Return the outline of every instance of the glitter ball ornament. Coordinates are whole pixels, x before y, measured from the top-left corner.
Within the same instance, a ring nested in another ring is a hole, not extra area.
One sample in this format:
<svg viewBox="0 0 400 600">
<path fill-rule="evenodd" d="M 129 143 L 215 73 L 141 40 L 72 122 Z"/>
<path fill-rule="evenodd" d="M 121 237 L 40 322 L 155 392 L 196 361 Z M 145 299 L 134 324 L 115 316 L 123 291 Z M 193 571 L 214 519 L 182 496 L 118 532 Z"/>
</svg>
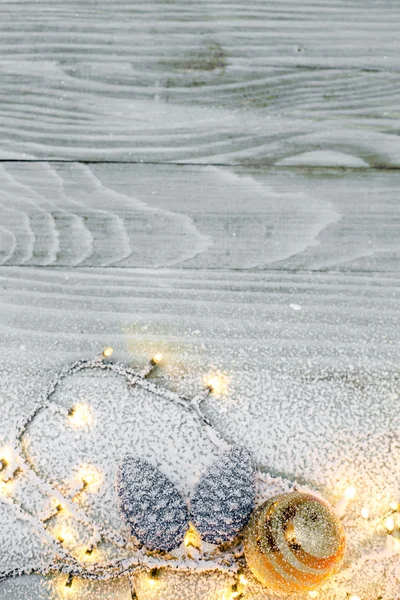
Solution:
<svg viewBox="0 0 400 600">
<path fill-rule="evenodd" d="M 145 461 L 131 456 L 126 456 L 117 474 L 117 486 L 120 508 L 131 527 L 132 532 L 143 545 L 152 550 L 170 551 L 181 544 L 188 526 L 189 515 L 186 504 L 173 484 L 157 469 Z"/>
<path fill-rule="evenodd" d="M 191 501 L 191 520 L 204 541 L 214 544 L 220 544 L 233 540 L 248 522 L 254 507 L 256 490 L 255 479 L 255 469 L 252 456 L 247 449 L 238 446 L 223 453 L 218 460 L 211 465 L 202 476 L 196 486 Z"/>
<path fill-rule="evenodd" d="M 262 584 L 274 591 L 281 592 L 305 592 L 317 588 L 333 575 L 339 569 L 345 550 L 345 540 L 344 529 L 340 521 L 328 504 L 310 494 L 295 492 L 272 497 L 254 511 L 245 532 L 244 546 L 246 558 L 249 568 Z"/>
</svg>

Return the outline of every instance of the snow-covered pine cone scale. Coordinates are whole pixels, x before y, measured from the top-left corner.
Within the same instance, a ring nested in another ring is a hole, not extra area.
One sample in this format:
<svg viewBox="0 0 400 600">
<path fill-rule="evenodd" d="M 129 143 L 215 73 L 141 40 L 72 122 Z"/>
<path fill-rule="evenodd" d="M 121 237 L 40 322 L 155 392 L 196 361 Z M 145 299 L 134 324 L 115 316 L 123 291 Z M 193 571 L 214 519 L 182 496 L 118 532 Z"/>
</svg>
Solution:
<svg viewBox="0 0 400 600">
<path fill-rule="evenodd" d="M 254 508 L 256 491 L 255 478 L 255 466 L 251 455 L 247 449 L 240 447 L 236 447 L 227 451 L 214 463 L 207 470 L 200 479 L 195 488 L 190 505 L 191 520 L 205 542 L 216 544 L 220 544 L 234 539 L 247 523 Z"/>
<path fill-rule="evenodd" d="M 117 474 L 117 491 L 121 510 L 131 527 L 132 533 L 143 545 L 152 550 L 170 551 L 181 544 L 188 526 L 189 517 L 186 505 L 175 486 L 157 469 L 145 461 L 135 457 L 126 456 Z"/>
</svg>

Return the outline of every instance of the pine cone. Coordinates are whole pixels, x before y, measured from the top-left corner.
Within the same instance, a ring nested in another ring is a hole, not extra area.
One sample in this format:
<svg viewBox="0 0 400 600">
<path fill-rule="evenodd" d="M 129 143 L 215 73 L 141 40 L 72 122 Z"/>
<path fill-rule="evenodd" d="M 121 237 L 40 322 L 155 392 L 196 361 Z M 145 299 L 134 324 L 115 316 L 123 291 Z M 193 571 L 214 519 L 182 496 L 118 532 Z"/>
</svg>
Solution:
<svg viewBox="0 0 400 600">
<path fill-rule="evenodd" d="M 191 520 L 199 532 L 204 541 L 214 544 L 220 544 L 234 539 L 247 523 L 254 508 L 256 488 L 255 483 L 255 468 L 251 454 L 245 448 L 237 447 L 227 451 L 214 463 L 207 470 L 196 485 L 191 502 Z"/>
<path fill-rule="evenodd" d="M 186 505 L 177 489 L 160 471 L 145 461 L 134 457 L 125 457 L 117 475 L 117 490 L 121 510 L 131 527 L 133 534 L 147 549 L 169 551 L 179 546 L 183 539 L 188 526 L 189 517 Z"/>
</svg>

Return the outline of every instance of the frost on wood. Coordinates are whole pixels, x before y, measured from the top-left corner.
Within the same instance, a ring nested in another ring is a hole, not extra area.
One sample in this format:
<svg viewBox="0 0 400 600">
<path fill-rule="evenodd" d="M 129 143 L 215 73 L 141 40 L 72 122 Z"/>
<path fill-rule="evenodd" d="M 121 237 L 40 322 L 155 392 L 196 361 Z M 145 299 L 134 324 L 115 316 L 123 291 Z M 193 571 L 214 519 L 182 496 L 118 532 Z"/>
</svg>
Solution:
<svg viewBox="0 0 400 600">
<path fill-rule="evenodd" d="M 151 550 L 158 550 L 169 551 L 177 547 L 183 540 L 188 524 L 188 510 L 176 487 L 158 470 L 152 467 L 148 462 L 128 455 L 124 460 L 118 472 L 117 479 L 117 485 L 120 507 L 131 527 L 133 535 L 144 545 Z"/>
<path fill-rule="evenodd" d="M 98 493 L 101 488 L 110 490 L 106 484 L 107 470 L 111 468 L 115 478 L 115 468 L 110 467 L 110 442 L 116 440 L 116 451 L 114 458 L 119 466 L 117 454 L 121 452 L 121 429 L 112 418 L 110 427 L 110 407 L 104 436 L 100 435 L 93 396 L 89 405 L 74 402 L 72 411 L 57 402 L 59 384 L 66 379 L 79 385 L 90 380 L 82 372 L 93 370 L 101 372 L 108 385 L 113 381 L 106 376 L 107 371 L 125 379 L 125 388 L 132 392 L 140 387 L 160 402 L 163 398 L 168 404 L 175 404 L 186 412 L 194 411 L 196 425 L 201 428 L 206 422 L 197 410 L 197 405 L 144 380 L 154 366 L 153 360 L 139 375 L 121 363 L 105 363 L 100 356 L 90 361 L 80 360 L 62 370 L 49 388 L 38 409 L 21 426 L 17 439 L 20 444 L 8 449 L 4 462 L 7 471 L 12 464 L 18 465 L 15 486 L 3 491 L 23 517 L 33 522 L 50 549 L 54 550 L 36 571 L 44 573 L 61 572 L 71 577 L 64 586 L 68 587 L 74 578 L 103 581 L 140 570 L 152 570 L 156 567 L 188 570 L 211 571 L 219 570 L 224 573 L 236 573 L 237 567 L 233 556 L 214 556 L 215 560 L 180 561 L 179 556 L 172 562 L 158 555 L 150 555 L 136 548 L 122 524 L 116 529 L 110 528 L 105 520 L 94 513 L 89 498 L 94 495 L 103 503 Z M 144 523 L 142 531 L 137 518 L 139 538 L 150 549 L 170 550 L 182 541 L 188 522 L 187 508 L 173 484 L 141 458 L 130 460 L 123 477 L 119 479 L 118 490 L 122 492 L 124 485 L 135 488 L 136 475 L 138 480 L 137 495 L 126 495 L 130 503 L 123 504 L 123 509 L 135 507 L 136 496 L 141 497 L 139 512 L 148 509 L 150 514 L 139 514 Z M 76 465 L 77 454 L 72 441 L 83 427 L 85 440 L 80 465 Z M 41 420 L 37 440 L 42 451 L 36 454 L 32 445 L 27 439 Z M 24 499 L 32 496 L 28 489 L 24 494 L 25 484 L 34 488 L 39 495 L 30 506 L 30 512 L 40 514 L 36 516 L 30 514 Z M 61 477 L 54 487 L 54 474 L 62 466 L 68 472 L 72 468 L 72 478 Z M 108 455 L 100 470 L 94 463 L 99 464 L 100 455 L 96 452 L 95 439 Z M 62 434 L 69 430 L 73 435 L 68 444 L 61 443 Z M 51 497 L 51 502 L 41 508 L 40 494 Z M 56 449 L 60 452 L 51 467 L 47 459 Z M 43 440 L 46 430 L 49 435 L 48 451 L 43 451 Z M 155 456 L 160 457 L 158 442 L 162 429 L 158 429 L 155 436 L 157 450 Z M 117 501 L 113 485 L 111 504 L 116 509 Z M 157 517 L 163 520 L 158 534 L 155 530 Z M 16 571 L 0 571 L 0 578 L 9 576 Z M 161 496 L 168 501 L 161 508 L 157 503 Z M 131 449 L 130 427 L 125 441 Z M 18 573 L 33 571 L 33 567 L 27 569 L 16 569 Z M 119 399 L 117 413 L 121 412 L 122 393 Z M 88 390 L 84 395 L 86 403 L 92 394 Z M 119 415 L 126 426 L 127 415 Z M 131 413 L 131 417 L 137 422 L 137 413 Z M 149 503 L 142 496 L 147 490 Z M 79 398 L 80 393 L 73 393 L 73 399 Z M 77 420 L 78 405 L 82 413 Z M 71 397 L 68 392 L 68 405 L 71 406 Z M 41 456 L 46 461 L 39 467 Z M 128 393 L 130 410 L 132 396 Z M 76 377 L 79 372 L 83 376 L 82 380 Z M 170 502 L 171 493 L 175 500 Z"/>
<path fill-rule="evenodd" d="M 223 453 L 221 457 L 209 467 L 196 485 L 191 502 L 191 517 L 203 540 L 213 544 L 220 544 L 234 539 L 247 523 L 254 506 L 256 489 L 255 484 L 255 470 L 252 456 L 245 448 L 236 447 Z"/>
<path fill-rule="evenodd" d="M 348 534 L 348 554 L 342 570 L 321 594 L 325 600 L 340 600 L 356 592 L 363 600 L 393 600 L 399 597 L 400 575 L 397 550 L 387 551 L 385 533 L 377 522 L 384 517 L 389 501 L 399 499 L 398 474 L 399 447 L 395 440 L 399 425 L 398 401 L 398 360 L 395 352 L 396 368 L 385 367 L 389 345 L 379 345 L 379 363 L 373 369 L 366 358 L 366 367 L 331 364 L 325 338 L 332 325 L 322 320 L 332 314 L 325 311 L 312 331 L 314 336 L 321 335 L 321 346 L 314 340 L 309 347 L 310 363 L 304 361 L 305 352 L 298 349 L 301 323 L 297 312 L 290 310 L 286 292 L 276 294 L 288 316 L 295 341 L 284 347 L 286 363 L 277 365 L 272 352 L 259 348 L 252 365 L 241 366 L 256 343 L 230 347 L 231 333 L 224 321 L 230 294 L 223 288 L 218 323 L 218 337 L 228 358 L 239 353 L 240 364 L 231 363 L 229 398 L 207 398 L 203 404 L 211 423 L 221 431 L 230 432 L 229 439 L 242 439 L 264 469 L 265 485 L 257 485 L 257 504 L 276 494 L 292 490 L 268 474 L 280 474 L 319 490 L 326 499 L 335 504 L 350 483 L 357 488 L 357 497 L 349 506 L 344 519 Z M 164 398 L 137 387 L 129 389 L 122 380 L 108 372 L 77 375 L 64 381 L 50 406 L 34 419 L 25 438 L 25 449 L 35 468 L 51 485 L 68 497 L 78 479 L 81 465 L 88 463 L 101 470 L 101 486 L 83 490 L 74 504 L 85 512 L 98 529 L 107 528 L 126 539 L 130 537 L 129 529 L 118 509 L 114 484 L 117 468 L 125 456 L 134 452 L 158 467 L 188 498 L 205 466 L 218 460 L 218 452 L 200 429 L 191 415 Z M 0 380 L 0 392 L 4 408 L 3 429 L 13 447 L 13 422 L 23 421 L 39 399 L 38 384 L 54 374 L 55 366 L 49 363 L 48 348 L 40 360 L 31 355 L 28 368 L 14 347 L 4 357 L 5 365 Z M 1 571 L 19 568 L 19 572 L 52 564 L 51 547 L 46 551 L 47 542 L 26 523 L 14 517 L 14 507 L 10 506 L 1 519 Z M 176 342 L 181 363 L 171 366 L 170 382 L 177 382 L 184 368 L 187 378 L 178 392 L 188 397 L 198 390 L 200 366 L 221 352 L 214 337 L 202 350 Z M 145 573 L 137 592 L 140 600 L 176 600 L 178 592 L 192 599 L 197 596 L 187 591 L 186 573 L 176 573 L 163 568 L 152 590 Z M 10 496 L 39 518 L 47 513 L 42 495 L 34 492 L 31 479 L 21 475 L 10 485 Z M 119 567 L 129 563 L 133 550 L 99 544 L 100 559 L 110 560 Z M 87 427 L 77 428 L 68 419 L 69 409 L 79 401 L 90 405 L 92 420 Z M 89 582 L 77 577 L 72 586 L 71 599 L 82 598 L 82 588 L 93 590 L 90 600 L 100 598 L 101 582 Z M 0 583 L 0 599 L 38 600 L 39 596 L 19 594 L 17 583 L 15 597 L 9 594 L 8 582 Z M 80 549 L 85 550 L 91 528 L 83 535 L 77 523 L 71 520 L 70 525 Z M 179 559 L 170 562 L 193 572 L 192 581 L 199 577 L 199 561 Z M 253 600 L 271 598 L 264 589 L 252 583 L 245 595 Z M 353 354 L 359 348 L 348 329 L 341 329 L 340 339 Z M 382 311 L 384 331 L 393 331 L 394 311 Z M 218 599 L 217 573 L 210 574 L 210 600 Z M 228 309 L 235 315 L 235 334 L 242 336 L 241 321 L 232 302 Z M 284 340 L 287 323 L 270 333 L 273 339 Z M 304 309 L 310 296 L 303 292 L 295 298 Z M 360 509 L 367 505 L 371 514 L 369 522 L 361 518 Z M 386 297 L 387 289 L 382 285 L 376 288 L 371 284 L 370 289 Z M 62 511 L 47 527 L 62 525 Z M 368 322 L 368 337 L 381 331 Z M 373 311 L 368 298 L 363 298 L 363 310 Z M 158 330 L 156 325 L 149 325 L 150 335 L 156 337 Z M 65 573 L 53 579 L 65 586 Z M 258 313 L 268 316 L 260 302 L 256 307 Z M 171 326 L 174 333 L 182 325 L 176 321 Z M 361 315 L 360 304 L 355 300 L 354 310 Z M 64 355 L 57 355 L 58 364 L 67 361 Z M 370 300 L 381 305 L 377 295 Z M 98 561 L 95 550 L 90 560 Z M 201 568 L 212 563 L 203 560 Z M 75 346 L 70 355 L 78 355 Z M 321 354 L 322 343 L 327 350 Z"/>
<path fill-rule="evenodd" d="M 17 578 L 10 578 L 0 583 L 0 596 L 1 600 L 109 600 L 132 600 L 131 589 L 127 578 L 114 579 L 109 581 L 101 582 L 74 579 L 70 588 L 65 586 L 69 576 L 61 574 L 49 577 L 37 575 L 24 576 Z"/>
</svg>

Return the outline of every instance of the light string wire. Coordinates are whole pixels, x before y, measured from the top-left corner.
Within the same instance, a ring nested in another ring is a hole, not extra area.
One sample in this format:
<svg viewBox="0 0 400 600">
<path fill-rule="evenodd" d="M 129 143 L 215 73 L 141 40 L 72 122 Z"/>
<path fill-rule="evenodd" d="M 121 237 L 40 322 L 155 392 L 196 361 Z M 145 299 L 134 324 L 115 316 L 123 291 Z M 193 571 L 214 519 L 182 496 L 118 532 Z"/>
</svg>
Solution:
<svg viewBox="0 0 400 600">
<path fill-rule="evenodd" d="M 141 372 L 121 363 L 108 361 L 109 355 L 105 352 L 91 360 L 79 360 L 63 368 L 49 386 L 42 401 L 18 430 L 15 449 L 18 467 L 14 474 L 15 478 L 24 473 L 43 495 L 57 500 L 75 520 L 92 529 L 93 534 L 87 546 L 92 549 L 98 546 L 103 541 L 130 552 L 130 556 L 92 564 L 84 564 L 66 549 L 61 541 L 46 528 L 45 523 L 58 513 L 55 513 L 44 519 L 39 519 L 9 497 L 4 497 L 0 493 L 0 500 L 12 506 L 18 517 L 31 523 L 36 531 L 52 546 L 54 558 L 39 573 L 49 574 L 55 571 L 69 575 L 66 584 L 70 588 L 74 577 L 95 581 L 103 581 L 143 572 L 154 572 L 159 569 L 171 569 L 177 571 L 202 573 L 218 571 L 236 579 L 232 589 L 237 591 L 240 576 L 245 567 L 243 551 L 239 538 L 226 549 L 216 548 L 203 558 L 193 558 L 188 554 L 179 558 L 159 552 L 149 552 L 133 539 L 127 540 L 111 529 L 100 526 L 88 517 L 84 510 L 76 505 L 73 500 L 84 488 L 78 491 L 72 499 L 65 496 L 40 476 L 25 449 L 24 442 L 25 435 L 36 417 L 51 404 L 53 396 L 64 379 L 80 372 L 91 370 L 99 370 L 111 372 L 124 378 L 130 387 L 138 386 L 155 396 L 159 396 L 178 405 L 193 416 L 206 433 L 213 444 L 221 450 L 226 450 L 234 446 L 233 442 L 228 442 L 214 426 L 202 410 L 203 402 L 213 391 L 211 384 L 192 398 L 185 398 L 174 392 L 161 387 L 146 379 L 152 374 L 158 363 L 153 357 Z M 256 472 L 257 483 L 269 485 L 274 482 L 294 490 L 304 488 L 309 489 L 310 483 L 305 480 L 290 478 L 284 474 L 278 474 L 272 469 L 259 465 Z M 0 581 L 13 577 L 36 572 L 35 569 L 25 570 L 15 569 L 5 573 L 0 572 Z M 361 557 L 360 568 L 368 560 L 386 556 L 388 552 L 384 551 L 373 555 Z M 241 592 L 234 591 L 230 597 L 241 598 Z M 386 516 L 375 520 L 377 526 Z M 317 491 L 318 485 L 314 484 L 312 490 Z M 0 473 L 7 465 L 0 465 Z M 135 597 L 134 587 L 131 596 Z"/>
<path fill-rule="evenodd" d="M 119 534 L 92 521 L 81 508 L 51 485 L 36 472 L 35 466 L 26 451 L 24 441 L 27 431 L 37 416 L 51 404 L 53 396 L 64 379 L 80 372 L 91 370 L 103 370 L 124 377 L 130 387 L 138 386 L 155 396 L 159 396 L 178 405 L 194 417 L 207 434 L 211 442 L 221 450 L 228 450 L 233 444 L 226 441 L 214 427 L 202 410 L 203 401 L 212 393 L 211 385 L 189 400 L 146 379 L 155 369 L 157 362 L 152 358 L 142 371 L 137 372 L 132 368 L 121 363 L 108 361 L 103 354 L 89 360 L 79 360 L 63 368 L 50 385 L 43 400 L 18 430 L 15 449 L 18 468 L 18 475 L 24 473 L 44 496 L 56 499 L 75 520 L 93 529 L 93 535 L 88 546 L 93 547 L 99 545 L 102 540 L 133 553 L 129 558 L 114 559 L 106 563 L 83 564 L 68 551 L 60 540 L 47 529 L 45 523 L 57 514 L 55 513 L 44 519 L 40 520 L 10 498 L 4 498 L 0 495 L 1 500 L 13 506 L 19 517 L 30 522 L 34 527 L 53 547 L 54 559 L 42 572 L 46 574 L 56 571 L 68 574 L 67 586 L 71 583 L 73 577 L 99 581 L 112 579 L 137 572 L 165 568 L 181 571 L 211 572 L 216 571 L 236 577 L 244 565 L 243 552 L 239 543 L 227 550 L 215 549 L 203 558 L 194 558 L 182 555 L 179 559 L 166 557 L 163 553 L 149 552 L 133 541 L 123 539 Z M 25 571 L 16 569 L 6 573 L 0 573 L 0 581 L 13 576 L 31 573 L 35 570 Z M 265 475 L 259 470 L 259 481 L 264 483 Z M 269 475 L 268 484 L 274 479 L 282 481 L 281 477 L 274 478 Z"/>
</svg>

